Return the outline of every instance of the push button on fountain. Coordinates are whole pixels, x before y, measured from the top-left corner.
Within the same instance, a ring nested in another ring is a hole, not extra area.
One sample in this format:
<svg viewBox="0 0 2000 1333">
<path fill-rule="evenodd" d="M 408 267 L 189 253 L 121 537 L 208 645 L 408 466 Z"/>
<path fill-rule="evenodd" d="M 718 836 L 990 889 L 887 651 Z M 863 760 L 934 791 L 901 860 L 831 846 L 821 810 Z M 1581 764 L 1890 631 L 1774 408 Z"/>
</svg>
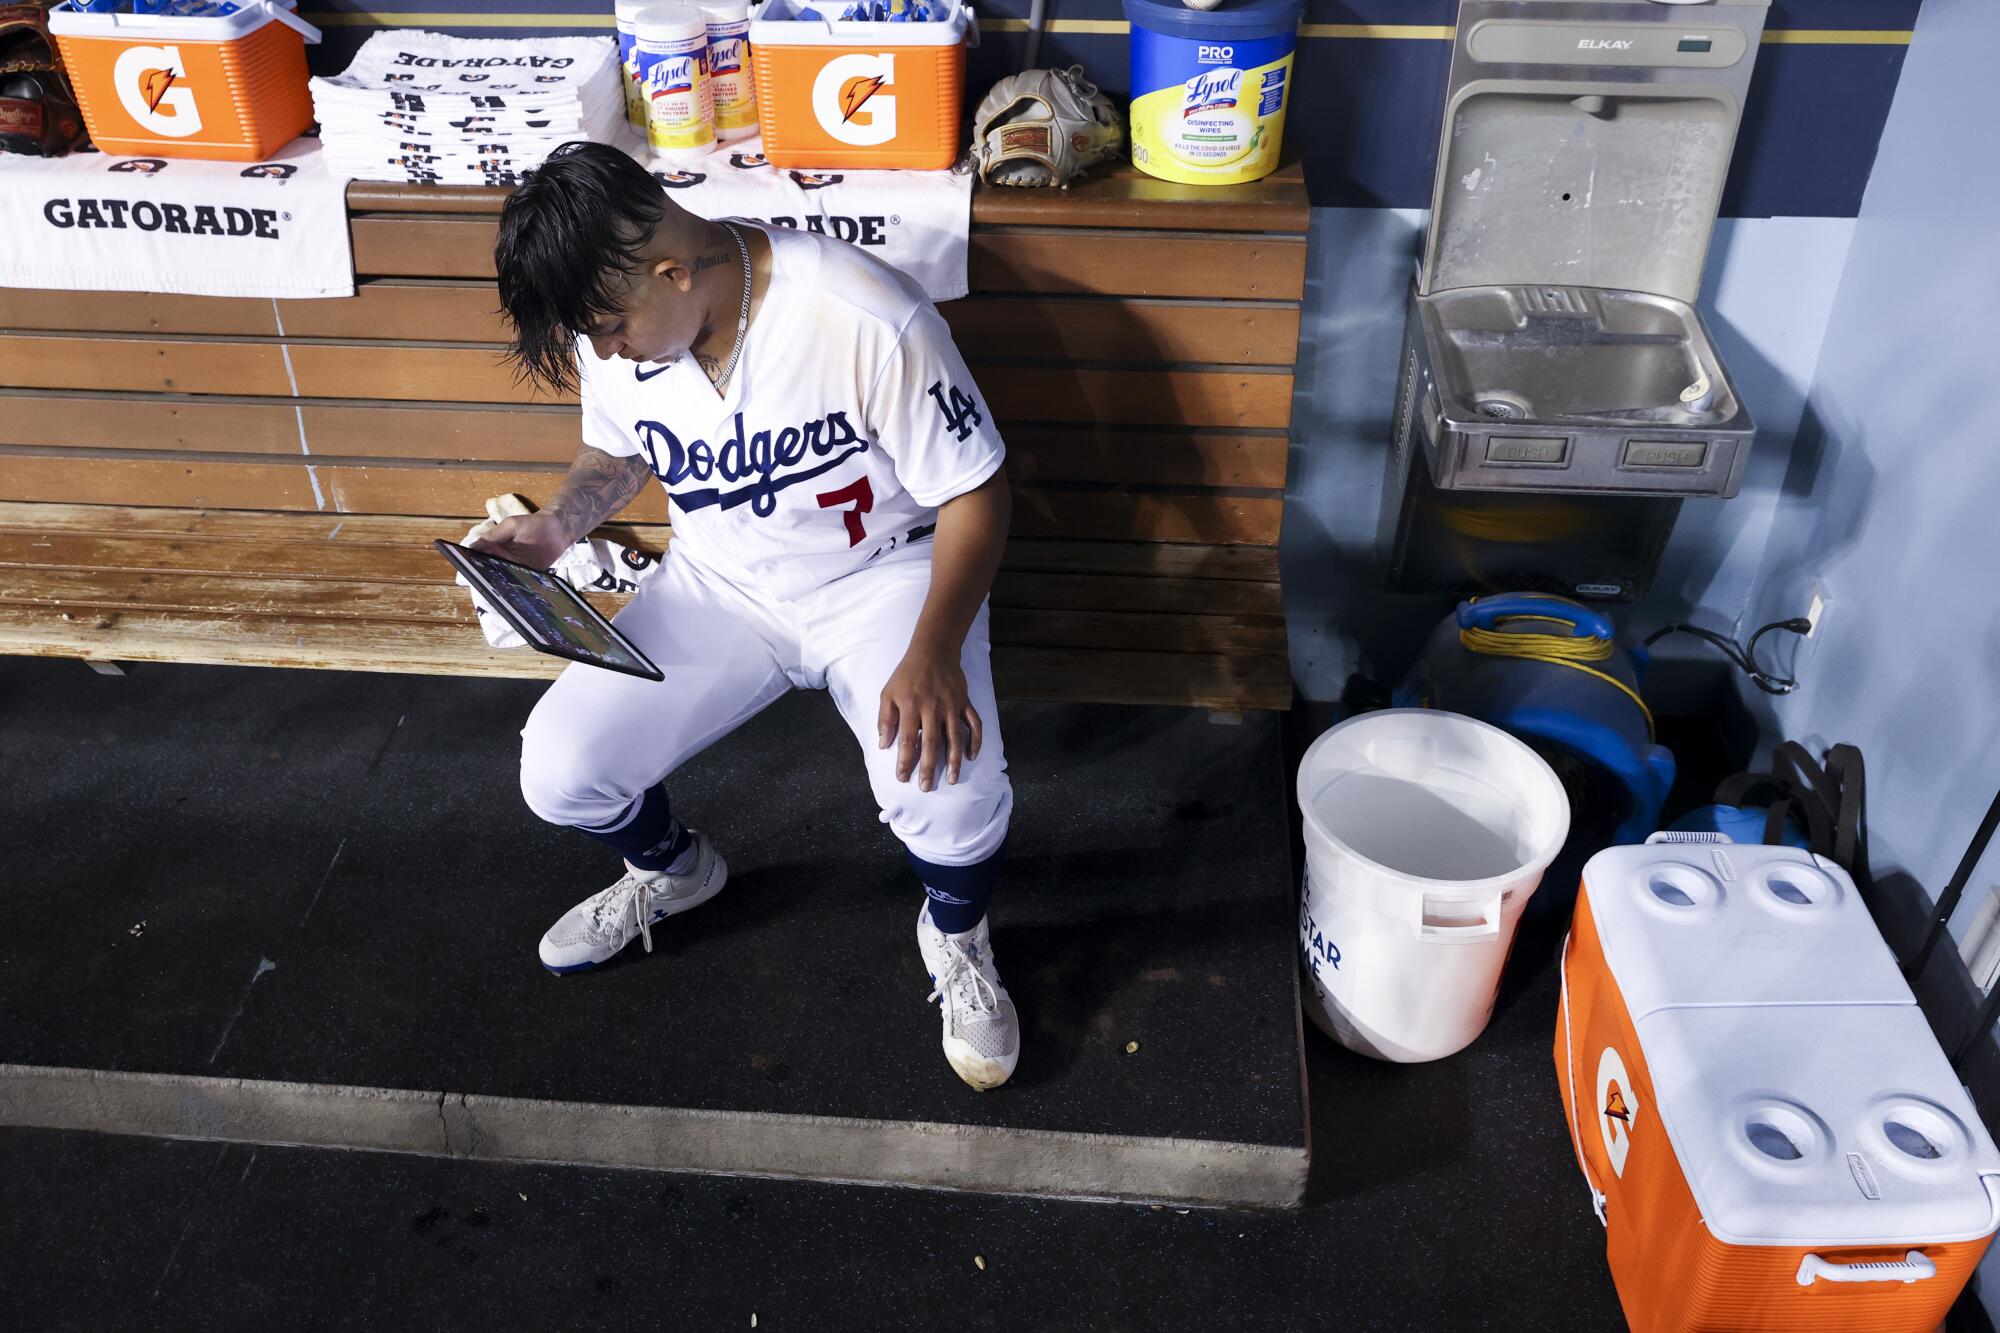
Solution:
<svg viewBox="0 0 2000 1333">
<path fill-rule="evenodd" d="M 1488 463 L 1516 464 L 1561 465 L 1567 461 L 1568 438 L 1497 436 L 1488 437 L 1485 454 Z"/>
<path fill-rule="evenodd" d="M 1699 468 L 1706 462 L 1707 443 L 1702 441 L 1652 441 L 1632 440 L 1627 442 L 1623 456 L 1623 466 L 1646 468 Z"/>
</svg>

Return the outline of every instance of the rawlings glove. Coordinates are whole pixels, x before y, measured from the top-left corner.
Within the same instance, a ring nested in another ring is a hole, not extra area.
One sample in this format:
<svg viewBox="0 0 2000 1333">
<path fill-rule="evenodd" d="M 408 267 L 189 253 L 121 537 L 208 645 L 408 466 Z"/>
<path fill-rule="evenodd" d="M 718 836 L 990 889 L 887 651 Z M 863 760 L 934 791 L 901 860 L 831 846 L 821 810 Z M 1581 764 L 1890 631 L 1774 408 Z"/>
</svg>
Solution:
<svg viewBox="0 0 2000 1333">
<path fill-rule="evenodd" d="M 1086 78 L 1079 64 L 1063 70 L 1029 70 L 1003 78 L 985 95 L 974 116 L 974 151 L 982 180 L 996 186 L 1065 186 L 1090 167 L 1119 157 L 1124 143 L 1124 124 L 1108 98 Z"/>
<path fill-rule="evenodd" d="M 0 151 L 39 156 L 59 156 L 86 142 L 84 125 L 59 54 L 48 34 L 46 10 L 42 4 L 0 5 Z"/>
</svg>

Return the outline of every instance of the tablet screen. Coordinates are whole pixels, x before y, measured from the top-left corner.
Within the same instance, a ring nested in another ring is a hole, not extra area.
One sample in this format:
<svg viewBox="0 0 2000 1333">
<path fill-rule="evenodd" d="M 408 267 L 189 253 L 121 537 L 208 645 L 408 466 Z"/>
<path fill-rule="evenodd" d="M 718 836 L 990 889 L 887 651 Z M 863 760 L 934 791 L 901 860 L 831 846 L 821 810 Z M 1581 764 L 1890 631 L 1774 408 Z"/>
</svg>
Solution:
<svg viewBox="0 0 2000 1333">
<path fill-rule="evenodd" d="M 655 679 L 662 679 L 662 673 L 564 580 L 542 571 L 484 552 L 440 541 L 436 545 L 461 570 L 532 647 L 564 657 Z"/>
</svg>

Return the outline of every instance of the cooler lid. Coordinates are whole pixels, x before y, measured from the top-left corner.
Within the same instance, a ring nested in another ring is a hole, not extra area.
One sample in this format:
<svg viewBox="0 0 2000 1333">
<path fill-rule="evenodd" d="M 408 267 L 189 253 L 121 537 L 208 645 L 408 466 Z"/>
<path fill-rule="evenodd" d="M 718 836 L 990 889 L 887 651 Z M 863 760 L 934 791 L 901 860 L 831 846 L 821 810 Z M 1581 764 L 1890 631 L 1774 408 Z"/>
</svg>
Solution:
<svg viewBox="0 0 2000 1333">
<path fill-rule="evenodd" d="M 1706 1227 L 1725 1244 L 1788 1246 L 1900 1246 L 1972 1240 L 1992 1234 L 2000 1220 L 2000 1156 L 1929 1028 L 1915 1006 L 1778 1006 L 1664 1010 L 1636 1021 L 1657 1111 Z"/>
<path fill-rule="evenodd" d="M 1583 871 L 1583 885 L 1607 967 L 1634 1019 L 1677 1005 L 1915 1004 L 1914 997 L 1850 878 L 1839 866 L 1796 848 L 1722 843 L 1662 843 L 1609 848 L 1593 857 Z"/>
<path fill-rule="evenodd" d="M 1539 0 L 1531 5 L 1465 0 L 1460 9 L 1443 121 L 1421 290 L 1424 294 L 1464 287 L 1551 284 L 1633 290 L 1695 301 L 1770 0 L 1734 0 L 1696 5 Z"/>
</svg>

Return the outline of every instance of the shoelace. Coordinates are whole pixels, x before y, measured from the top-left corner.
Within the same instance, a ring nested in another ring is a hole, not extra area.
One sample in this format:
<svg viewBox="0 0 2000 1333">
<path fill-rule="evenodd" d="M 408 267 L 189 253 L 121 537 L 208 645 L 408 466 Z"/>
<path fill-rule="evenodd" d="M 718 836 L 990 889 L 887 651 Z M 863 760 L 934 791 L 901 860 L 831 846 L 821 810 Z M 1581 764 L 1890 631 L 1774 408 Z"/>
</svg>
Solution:
<svg viewBox="0 0 2000 1333">
<path fill-rule="evenodd" d="M 650 930 L 650 904 L 657 884 L 653 879 L 629 873 L 618 882 L 597 896 L 590 913 L 590 932 L 601 939 L 624 930 L 627 914 L 634 916 L 647 953 L 652 949 Z"/>
<path fill-rule="evenodd" d="M 976 962 L 961 944 L 947 937 L 945 943 L 948 960 L 943 974 L 935 983 L 936 987 L 927 998 L 927 1002 L 937 1002 L 949 990 L 956 1005 L 969 1010 L 975 1015 L 996 1013 L 998 1009 L 997 992 L 992 982 L 988 981 Z"/>
</svg>

